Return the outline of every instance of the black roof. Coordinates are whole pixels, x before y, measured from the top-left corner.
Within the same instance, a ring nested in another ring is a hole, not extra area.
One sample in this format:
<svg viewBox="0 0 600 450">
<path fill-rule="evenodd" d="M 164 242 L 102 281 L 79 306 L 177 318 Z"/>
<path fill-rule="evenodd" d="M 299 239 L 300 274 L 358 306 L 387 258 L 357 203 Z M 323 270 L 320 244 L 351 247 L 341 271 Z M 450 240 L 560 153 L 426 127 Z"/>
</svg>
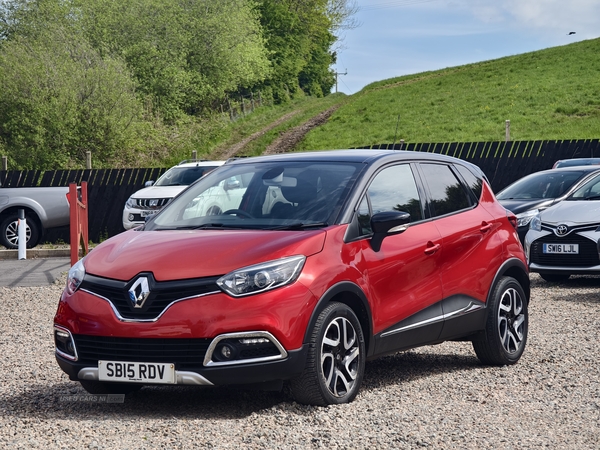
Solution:
<svg viewBox="0 0 600 450">
<path fill-rule="evenodd" d="M 293 152 L 261 156 L 239 159 L 234 159 L 227 164 L 237 164 L 252 163 L 264 161 L 279 161 L 284 162 L 292 160 L 297 161 L 326 161 L 349 162 L 371 164 L 376 161 L 388 159 L 396 161 L 399 160 L 412 160 L 416 159 L 423 160 L 454 162 L 458 162 L 473 167 L 478 167 L 469 162 L 445 155 L 434 153 L 409 151 L 403 150 L 359 149 L 343 149 L 339 150 L 332 150 L 301 152 Z"/>
</svg>

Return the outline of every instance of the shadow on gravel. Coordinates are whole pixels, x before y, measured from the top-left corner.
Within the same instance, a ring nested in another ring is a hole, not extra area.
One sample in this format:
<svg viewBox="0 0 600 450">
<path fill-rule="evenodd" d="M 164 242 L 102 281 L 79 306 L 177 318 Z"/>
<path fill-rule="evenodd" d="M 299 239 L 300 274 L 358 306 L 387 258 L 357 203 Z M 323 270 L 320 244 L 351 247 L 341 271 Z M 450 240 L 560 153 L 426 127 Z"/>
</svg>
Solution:
<svg viewBox="0 0 600 450">
<path fill-rule="evenodd" d="M 107 420 L 136 418 L 140 417 L 158 419 L 209 419 L 213 420 L 240 419 L 274 406 L 288 400 L 283 392 L 265 392 L 250 390 L 241 390 L 233 388 L 191 387 L 176 386 L 172 387 L 144 387 L 141 391 L 126 395 L 123 403 L 109 403 L 96 401 L 99 396 L 90 395 L 75 382 L 68 382 L 51 385 L 30 385 L 25 392 L 12 395 L 4 395 L 0 400 L 0 411 L 3 416 L 12 416 L 32 418 L 57 419 Z"/>
<path fill-rule="evenodd" d="M 546 282 L 540 278 L 532 279 L 532 288 L 537 288 L 542 292 L 550 290 L 552 294 L 544 297 L 552 301 L 565 301 L 579 303 L 600 304 L 600 276 L 572 276 L 568 280 L 560 282 Z"/>
<path fill-rule="evenodd" d="M 284 409 L 291 411 L 295 410 L 301 415 L 313 408 L 294 404 L 292 397 L 286 392 L 270 392 L 237 389 L 233 387 L 144 387 L 141 391 L 126 395 L 123 403 L 108 403 L 99 401 L 74 382 L 28 385 L 25 391 L 0 397 L 0 411 L 3 416 L 14 416 L 23 418 L 105 420 L 140 418 L 163 419 L 203 419 L 216 420 L 241 419 L 285 403 Z M 370 390 L 387 385 L 397 385 L 412 379 L 427 377 L 438 373 L 461 371 L 481 368 L 477 358 L 457 355 L 433 355 L 404 352 L 367 363 L 362 390 Z"/>
<path fill-rule="evenodd" d="M 363 383 L 363 390 L 378 389 L 383 386 L 390 385 L 398 385 L 411 380 L 424 378 L 444 373 L 462 372 L 470 370 L 480 370 L 485 367 L 481 364 L 476 356 L 428 354 L 424 353 L 413 353 L 409 351 L 378 359 L 367 363 Z"/>
</svg>

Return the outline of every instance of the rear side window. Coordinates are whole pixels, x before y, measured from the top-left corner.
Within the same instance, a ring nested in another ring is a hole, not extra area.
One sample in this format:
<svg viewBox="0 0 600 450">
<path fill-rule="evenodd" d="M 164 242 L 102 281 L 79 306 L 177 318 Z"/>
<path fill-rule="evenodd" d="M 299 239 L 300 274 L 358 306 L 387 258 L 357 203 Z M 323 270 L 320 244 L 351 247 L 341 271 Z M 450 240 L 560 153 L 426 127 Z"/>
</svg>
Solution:
<svg viewBox="0 0 600 450">
<path fill-rule="evenodd" d="M 428 187 L 431 199 L 430 206 L 432 217 L 440 216 L 471 207 L 471 202 L 468 194 L 464 186 L 452 171 L 449 166 L 442 164 L 437 164 L 423 163 L 420 165 Z"/>
<path fill-rule="evenodd" d="M 482 179 L 477 177 L 469 170 L 465 167 L 460 165 L 456 165 L 455 167 L 463 178 L 474 194 L 476 199 L 479 200 L 482 192 L 482 183 L 483 185 Z"/>
</svg>

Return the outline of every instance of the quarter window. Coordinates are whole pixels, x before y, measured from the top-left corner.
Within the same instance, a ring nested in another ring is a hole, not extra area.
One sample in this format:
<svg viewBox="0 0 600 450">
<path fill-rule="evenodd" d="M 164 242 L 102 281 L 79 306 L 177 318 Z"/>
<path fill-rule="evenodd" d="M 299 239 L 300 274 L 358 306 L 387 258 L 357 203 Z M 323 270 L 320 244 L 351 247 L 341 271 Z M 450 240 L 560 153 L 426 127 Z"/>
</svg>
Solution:
<svg viewBox="0 0 600 450">
<path fill-rule="evenodd" d="M 479 199 L 481 195 L 482 191 L 482 186 L 483 182 L 481 178 L 476 177 L 470 170 L 465 167 L 458 165 L 456 165 L 457 170 L 462 176 L 475 195 L 476 198 Z"/>
<path fill-rule="evenodd" d="M 467 192 L 461 183 L 452 171 L 448 165 L 426 163 L 421 165 L 422 170 L 426 180 L 431 198 L 431 207 L 433 216 L 439 216 L 451 213 L 468 208 L 471 206 Z"/>
</svg>

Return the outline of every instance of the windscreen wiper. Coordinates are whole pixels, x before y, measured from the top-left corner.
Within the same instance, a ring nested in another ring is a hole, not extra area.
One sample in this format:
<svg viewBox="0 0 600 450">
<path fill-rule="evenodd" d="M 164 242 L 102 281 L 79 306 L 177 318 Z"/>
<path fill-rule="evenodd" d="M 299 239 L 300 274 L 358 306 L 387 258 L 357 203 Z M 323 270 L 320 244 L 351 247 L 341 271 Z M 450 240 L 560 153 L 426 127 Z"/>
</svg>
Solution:
<svg viewBox="0 0 600 450">
<path fill-rule="evenodd" d="M 329 224 L 325 222 L 312 222 L 308 223 L 298 222 L 296 223 L 268 228 L 270 230 L 292 230 L 312 228 L 316 228 L 328 226 Z"/>
</svg>

